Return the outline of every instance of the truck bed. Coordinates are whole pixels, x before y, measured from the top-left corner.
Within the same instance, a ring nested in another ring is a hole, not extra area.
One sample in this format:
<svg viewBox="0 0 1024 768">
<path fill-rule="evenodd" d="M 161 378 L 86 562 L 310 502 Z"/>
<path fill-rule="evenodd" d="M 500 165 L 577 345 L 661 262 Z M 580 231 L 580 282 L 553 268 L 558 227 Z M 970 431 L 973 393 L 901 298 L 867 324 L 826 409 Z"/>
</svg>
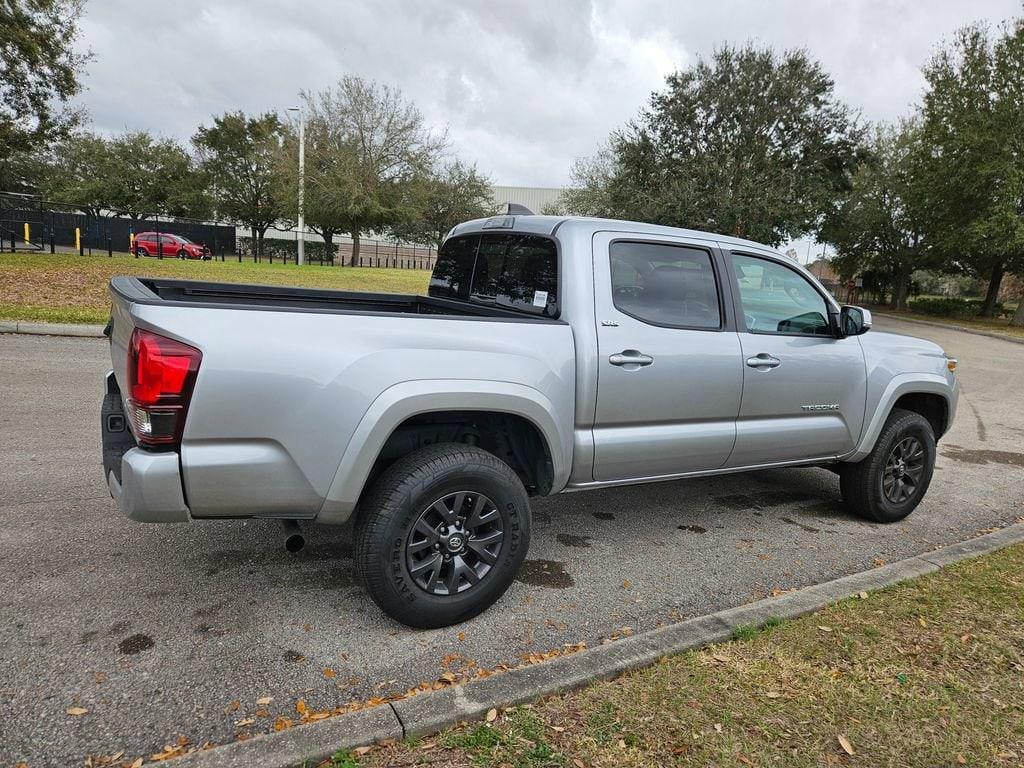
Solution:
<svg viewBox="0 0 1024 768">
<path fill-rule="evenodd" d="M 432 315 L 526 322 L 560 322 L 556 319 L 522 313 L 497 306 L 421 295 L 360 292 L 307 288 L 138 277 L 114 277 L 111 282 L 111 289 L 131 303 L 188 307 L 341 314 Z"/>
</svg>

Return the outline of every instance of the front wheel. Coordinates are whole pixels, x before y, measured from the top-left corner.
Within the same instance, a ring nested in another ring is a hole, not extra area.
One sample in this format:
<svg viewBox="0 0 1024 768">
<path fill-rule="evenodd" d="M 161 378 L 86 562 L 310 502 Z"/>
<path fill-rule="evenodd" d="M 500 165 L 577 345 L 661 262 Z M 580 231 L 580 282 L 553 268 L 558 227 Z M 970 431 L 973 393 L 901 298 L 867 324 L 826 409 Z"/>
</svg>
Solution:
<svg viewBox="0 0 1024 768">
<path fill-rule="evenodd" d="M 928 488 L 933 474 L 936 452 L 936 442 L 931 424 L 921 414 L 901 409 L 894 409 L 888 418 L 871 453 L 859 463 L 840 465 L 840 483 L 843 499 L 852 512 L 875 522 L 890 523 L 904 519 L 917 507 Z"/>
<path fill-rule="evenodd" d="M 355 533 L 355 561 L 358 575 L 373 600 L 391 617 L 411 628 L 437 628 L 465 621 L 481 613 L 502 596 L 512 582 L 527 552 L 530 532 L 530 513 L 527 493 L 515 472 L 497 457 L 478 448 L 461 444 L 439 444 L 422 448 L 396 461 L 375 483 L 360 506 Z"/>
</svg>

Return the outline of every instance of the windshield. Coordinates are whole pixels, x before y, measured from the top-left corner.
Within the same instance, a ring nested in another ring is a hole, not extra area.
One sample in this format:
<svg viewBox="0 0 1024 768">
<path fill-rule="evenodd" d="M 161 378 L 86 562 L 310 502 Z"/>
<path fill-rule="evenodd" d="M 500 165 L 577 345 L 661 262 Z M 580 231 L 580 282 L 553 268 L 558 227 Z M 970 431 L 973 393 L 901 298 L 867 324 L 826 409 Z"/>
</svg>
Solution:
<svg viewBox="0 0 1024 768">
<path fill-rule="evenodd" d="M 556 244 L 547 237 L 512 233 L 498 234 L 464 235 L 451 238 L 441 247 L 428 290 L 430 296 L 455 299 L 499 306 L 532 314 L 554 317 L 558 315 L 558 262 Z"/>
</svg>

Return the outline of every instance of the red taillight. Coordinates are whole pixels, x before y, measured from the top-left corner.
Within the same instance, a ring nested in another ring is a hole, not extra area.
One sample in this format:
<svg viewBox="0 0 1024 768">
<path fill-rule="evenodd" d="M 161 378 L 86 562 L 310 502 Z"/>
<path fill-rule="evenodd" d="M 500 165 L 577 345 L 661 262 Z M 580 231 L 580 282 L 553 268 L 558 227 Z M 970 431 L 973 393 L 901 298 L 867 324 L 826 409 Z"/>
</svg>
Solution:
<svg viewBox="0 0 1024 768">
<path fill-rule="evenodd" d="M 140 443 L 155 445 L 173 444 L 180 440 L 189 401 L 202 356 L 200 351 L 181 342 L 141 329 L 135 329 L 130 342 L 128 371 L 129 385 L 128 402 L 133 430 Z"/>
</svg>

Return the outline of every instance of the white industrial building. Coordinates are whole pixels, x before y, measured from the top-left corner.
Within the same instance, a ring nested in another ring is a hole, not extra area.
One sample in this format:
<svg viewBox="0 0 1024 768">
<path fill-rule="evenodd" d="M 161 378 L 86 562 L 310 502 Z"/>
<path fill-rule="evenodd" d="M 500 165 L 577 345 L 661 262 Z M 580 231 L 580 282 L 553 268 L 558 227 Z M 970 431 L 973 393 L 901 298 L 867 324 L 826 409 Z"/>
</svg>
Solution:
<svg viewBox="0 0 1024 768">
<path fill-rule="evenodd" d="M 540 214 L 546 205 L 555 203 L 564 190 L 557 187 L 528 187 L 496 185 L 492 187 L 493 197 L 498 210 L 504 209 L 507 203 L 515 203 L 524 206 L 535 213 Z"/>
</svg>

